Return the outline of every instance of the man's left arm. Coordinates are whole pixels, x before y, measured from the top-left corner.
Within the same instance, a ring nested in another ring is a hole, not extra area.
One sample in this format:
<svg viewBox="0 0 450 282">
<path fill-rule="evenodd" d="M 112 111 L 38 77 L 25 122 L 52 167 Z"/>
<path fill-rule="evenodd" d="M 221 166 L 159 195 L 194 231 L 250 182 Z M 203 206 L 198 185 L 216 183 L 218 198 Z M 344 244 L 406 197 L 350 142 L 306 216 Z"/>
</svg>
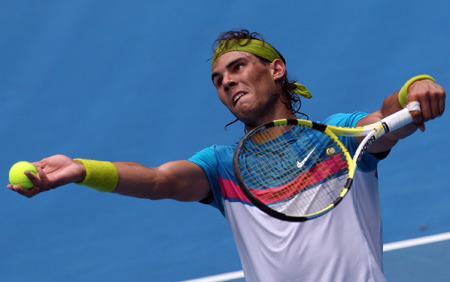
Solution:
<svg viewBox="0 0 450 282">
<path fill-rule="evenodd" d="M 370 147 L 368 151 L 372 153 L 376 153 L 385 152 L 391 149 L 399 140 L 407 137 L 415 132 L 419 128 L 422 132 L 425 131 L 425 122 L 441 116 L 445 110 L 445 102 L 446 94 L 444 88 L 430 79 L 421 79 L 415 81 L 407 87 L 406 103 L 407 104 L 413 101 L 419 101 L 421 108 L 421 112 L 417 111 L 410 112 L 413 118 L 413 123 L 405 126 L 395 131 L 388 133 L 382 137 Z M 399 90 L 386 98 L 383 103 L 381 108 L 358 121 L 357 126 L 362 126 L 376 122 L 387 116 L 396 112 L 403 108 L 399 101 Z M 363 138 L 357 138 L 359 143 Z"/>
</svg>

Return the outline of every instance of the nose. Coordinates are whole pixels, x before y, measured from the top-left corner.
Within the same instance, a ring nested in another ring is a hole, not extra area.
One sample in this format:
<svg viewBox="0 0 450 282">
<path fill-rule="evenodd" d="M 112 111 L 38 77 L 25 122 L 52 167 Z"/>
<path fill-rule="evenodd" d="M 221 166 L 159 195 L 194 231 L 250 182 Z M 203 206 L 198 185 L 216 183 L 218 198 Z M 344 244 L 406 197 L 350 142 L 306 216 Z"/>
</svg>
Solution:
<svg viewBox="0 0 450 282">
<path fill-rule="evenodd" d="M 236 85 L 238 83 L 228 74 L 224 76 L 222 82 L 223 88 L 225 92 L 229 91 L 232 87 Z"/>
</svg>

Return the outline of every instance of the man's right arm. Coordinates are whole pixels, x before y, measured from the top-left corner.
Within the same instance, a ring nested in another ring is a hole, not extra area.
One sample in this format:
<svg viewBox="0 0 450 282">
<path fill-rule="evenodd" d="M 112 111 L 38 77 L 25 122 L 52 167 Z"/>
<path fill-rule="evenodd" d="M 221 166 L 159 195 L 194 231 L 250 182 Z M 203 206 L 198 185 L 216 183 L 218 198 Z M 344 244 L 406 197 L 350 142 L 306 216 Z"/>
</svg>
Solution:
<svg viewBox="0 0 450 282">
<path fill-rule="evenodd" d="M 202 169 L 197 165 L 192 162 L 183 160 L 166 163 L 156 168 L 151 168 L 132 162 L 115 162 L 114 164 L 118 170 L 119 176 L 118 186 L 112 192 L 124 195 L 141 198 L 156 199 L 172 199 L 182 201 L 199 201 L 204 199 L 210 195 L 210 188 L 208 180 Z"/>
<path fill-rule="evenodd" d="M 118 174 L 118 180 L 117 184 L 112 192 L 128 196 L 152 199 L 163 199 L 168 198 L 181 201 L 199 201 L 204 199 L 210 195 L 210 188 L 208 180 L 202 169 L 197 165 L 189 161 L 181 160 L 166 163 L 156 168 L 152 168 L 133 162 L 113 162 Z M 32 197 L 44 191 L 51 190 L 70 183 L 77 183 L 83 181 L 87 174 L 86 169 L 81 162 L 73 160 L 67 156 L 61 155 L 54 155 L 37 162 L 31 163 L 36 167 L 38 172 L 38 177 L 27 171 L 27 175 L 35 186 L 30 189 L 25 189 L 18 186 L 9 184 L 7 187 L 27 197 Z"/>
</svg>

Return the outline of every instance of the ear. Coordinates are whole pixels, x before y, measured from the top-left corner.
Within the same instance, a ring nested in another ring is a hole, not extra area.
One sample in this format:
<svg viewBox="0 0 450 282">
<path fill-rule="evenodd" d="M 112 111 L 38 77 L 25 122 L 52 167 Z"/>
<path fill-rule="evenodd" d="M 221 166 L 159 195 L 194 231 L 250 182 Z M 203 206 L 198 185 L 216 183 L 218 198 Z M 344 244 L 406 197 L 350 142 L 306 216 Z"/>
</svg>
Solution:
<svg viewBox="0 0 450 282">
<path fill-rule="evenodd" d="M 275 81 L 281 78 L 285 75 L 286 71 L 286 67 L 282 60 L 278 59 L 276 59 L 271 63 L 272 75 Z"/>
</svg>

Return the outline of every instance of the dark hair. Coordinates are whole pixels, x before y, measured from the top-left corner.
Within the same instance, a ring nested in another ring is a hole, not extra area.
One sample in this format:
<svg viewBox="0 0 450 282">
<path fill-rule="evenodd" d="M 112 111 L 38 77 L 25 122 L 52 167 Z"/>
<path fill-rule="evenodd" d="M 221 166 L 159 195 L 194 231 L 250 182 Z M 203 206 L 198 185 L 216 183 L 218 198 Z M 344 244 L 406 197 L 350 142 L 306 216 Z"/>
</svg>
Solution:
<svg viewBox="0 0 450 282">
<path fill-rule="evenodd" d="M 263 41 L 261 42 L 266 42 L 261 34 L 255 32 L 251 32 L 246 29 L 242 29 L 240 30 L 232 30 L 221 33 L 212 45 L 213 53 L 219 45 L 223 44 L 222 48 L 226 49 L 231 44 L 235 44 L 239 41 L 243 39 L 249 39 L 247 40 L 256 39 Z M 297 81 L 288 79 L 287 70 L 285 74 L 280 80 L 281 84 L 281 89 L 284 97 L 283 102 L 287 108 L 295 114 L 299 114 L 307 117 L 307 115 L 300 112 L 301 104 L 301 100 L 298 94 L 296 94 L 292 91 L 297 87 L 293 84 Z M 267 64 L 272 63 L 265 59 L 255 55 L 263 64 Z M 277 51 L 283 61 L 286 65 L 286 62 L 284 58 L 278 50 Z M 242 43 L 243 42 L 239 43 L 244 46 L 249 43 L 246 42 Z M 227 124 L 227 126 L 235 122 Z"/>
</svg>

